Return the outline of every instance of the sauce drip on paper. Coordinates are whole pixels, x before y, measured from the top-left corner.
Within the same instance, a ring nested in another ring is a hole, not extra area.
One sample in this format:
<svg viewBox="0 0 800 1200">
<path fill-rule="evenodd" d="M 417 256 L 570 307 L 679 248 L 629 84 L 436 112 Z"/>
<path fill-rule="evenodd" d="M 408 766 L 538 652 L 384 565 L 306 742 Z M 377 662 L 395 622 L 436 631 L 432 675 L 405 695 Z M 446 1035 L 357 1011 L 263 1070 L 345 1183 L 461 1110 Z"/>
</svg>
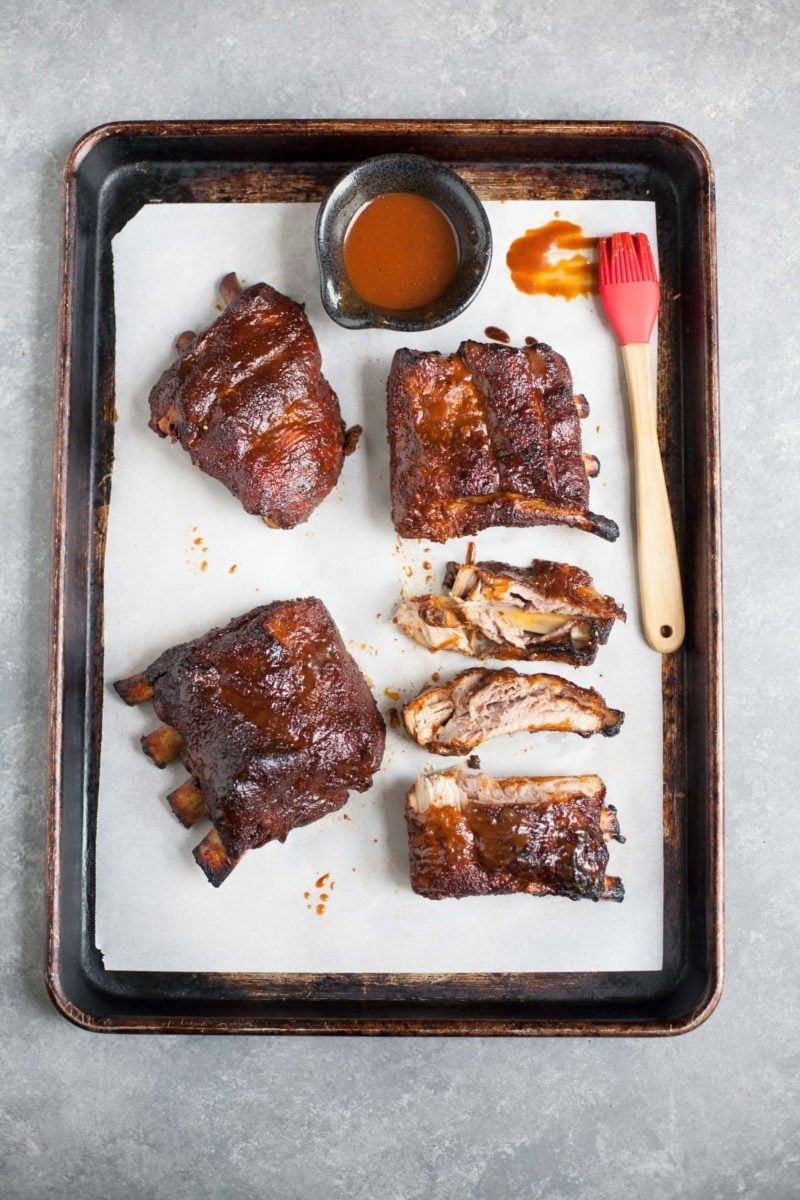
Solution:
<svg viewBox="0 0 800 1200">
<path fill-rule="evenodd" d="M 578 296 L 594 294 L 598 292 L 598 274 L 596 262 L 580 252 L 561 257 L 553 257 L 563 251 L 597 250 L 598 239 L 585 236 L 580 226 L 565 220 L 554 219 L 542 226 L 526 231 L 525 235 L 512 242 L 506 259 L 515 287 L 527 294 L 545 294 L 571 300 Z"/>
<path fill-rule="evenodd" d="M 485 328 L 484 332 L 486 337 L 492 340 L 506 344 L 510 343 L 510 336 L 506 331 L 496 326 L 490 325 Z"/>
</svg>

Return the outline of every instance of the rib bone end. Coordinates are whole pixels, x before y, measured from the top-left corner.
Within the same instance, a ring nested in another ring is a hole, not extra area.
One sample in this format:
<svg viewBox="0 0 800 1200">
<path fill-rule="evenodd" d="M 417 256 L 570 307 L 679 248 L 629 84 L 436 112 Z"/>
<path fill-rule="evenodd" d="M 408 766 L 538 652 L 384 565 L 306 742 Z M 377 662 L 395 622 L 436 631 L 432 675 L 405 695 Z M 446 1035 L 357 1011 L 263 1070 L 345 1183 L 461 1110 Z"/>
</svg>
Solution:
<svg viewBox="0 0 800 1200">
<path fill-rule="evenodd" d="M 173 812 L 178 819 L 186 828 L 190 828 L 206 815 L 202 794 L 193 779 L 191 777 L 166 797 Z"/>
<path fill-rule="evenodd" d="M 217 830 L 213 827 L 206 836 L 193 850 L 194 858 L 205 874 L 210 883 L 215 887 L 219 887 L 229 875 L 237 864 L 239 859 L 232 857 L 227 850 Z"/>
<path fill-rule="evenodd" d="M 114 683 L 114 688 L 125 703 L 132 706 L 146 702 L 153 697 L 153 689 L 145 673 L 141 672 L 123 680 Z"/>
<path fill-rule="evenodd" d="M 588 416 L 590 411 L 589 404 L 584 394 L 576 394 L 572 397 L 577 411 L 577 414 L 580 419 L 584 419 Z"/>
<path fill-rule="evenodd" d="M 242 291 L 241 284 L 235 272 L 230 272 L 223 277 L 218 285 L 218 289 L 222 298 L 226 305 L 232 303 Z"/>
<path fill-rule="evenodd" d="M 163 768 L 178 757 L 183 747 L 183 739 L 176 729 L 168 725 L 162 725 L 141 738 L 141 744 L 144 752 L 158 767 Z"/>
</svg>

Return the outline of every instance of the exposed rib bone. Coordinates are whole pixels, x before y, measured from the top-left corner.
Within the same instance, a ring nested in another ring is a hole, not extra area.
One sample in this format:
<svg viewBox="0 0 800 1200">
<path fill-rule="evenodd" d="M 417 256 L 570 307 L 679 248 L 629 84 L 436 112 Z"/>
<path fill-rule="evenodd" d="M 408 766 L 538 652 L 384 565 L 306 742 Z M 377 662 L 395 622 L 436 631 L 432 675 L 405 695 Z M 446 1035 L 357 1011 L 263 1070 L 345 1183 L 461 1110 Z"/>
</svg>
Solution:
<svg viewBox="0 0 800 1200">
<path fill-rule="evenodd" d="M 431 807 L 452 807 L 462 810 L 472 805 L 537 804 L 565 801 L 581 796 L 601 802 L 605 796 L 605 788 L 601 778 L 593 774 L 578 776 L 516 777 L 497 779 L 483 773 L 472 775 L 459 768 L 451 768 L 436 774 L 424 774 L 419 776 L 407 795 L 407 806 L 416 813 L 423 814 Z"/>
<path fill-rule="evenodd" d="M 194 779 L 190 777 L 181 785 L 167 796 L 168 802 L 178 820 L 187 828 L 191 828 L 195 823 L 205 817 L 206 813 L 202 794 Z"/>
<path fill-rule="evenodd" d="M 600 463 L 598 458 L 594 455 L 587 453 L 583 453 L 582 458 L 587 477 L 592 478 L 596 477 L 599 473 L 600 469 Z"/>
<path fill-rule="evenodd" d="M 606 841 L 615 840 L 621 844 L 626 842 L 626 838 L 621 834 L 620 830 L 616 807 L 612 805 L 606 805 L 601 809 L 600 818 L 600 827 L 604 835 Z"/>
<path fill-rule="evenodd" d="M 126 679 L 116 682 L 113 686 L 121 698 L 129 705 L 138 705 L 152 698 L 153 694 L 153 689 L 144 672 L 140 672 Z"/>
<path fill-rule="evenodd" d="M 590 411 L 589 404 L 584 394 L 575 394 L 573 396 L 573 400 L 579 418 L 584 419 L 588 416 Z"/>
<path fill-rule="evenodd" d="M 240 860 L 230 856 L 217 830 L 213 827 L 206 836 L 194 849 L 193 854 L 198 864 L 202 869 L 211 884 L 216 887 L 220 886 L 225 880 Z"/>
<path fill-rule="evenodd" d="M 168 725 L 162 725 L 141 738 L 141 744 L 144 752 L 158 767 L 163 768 L 178 757 L 183 747 L 183 739 L 176 729 Z"/>
<path fill-rule="evenodd" d="M 175 342 L 175 347 L 178 352 L 181 353 L 195 340 L 196 334 L 192 331 L 183 331 L 177 338 Z"/>
<path fill-rule="evenodd" d="M 235 272 L 230 272 L 223 277 L 218 285 L 218 289 L 222 299 L 228 305 L 233 302 L 242 291 L 241 284 Z"/>
</svg>

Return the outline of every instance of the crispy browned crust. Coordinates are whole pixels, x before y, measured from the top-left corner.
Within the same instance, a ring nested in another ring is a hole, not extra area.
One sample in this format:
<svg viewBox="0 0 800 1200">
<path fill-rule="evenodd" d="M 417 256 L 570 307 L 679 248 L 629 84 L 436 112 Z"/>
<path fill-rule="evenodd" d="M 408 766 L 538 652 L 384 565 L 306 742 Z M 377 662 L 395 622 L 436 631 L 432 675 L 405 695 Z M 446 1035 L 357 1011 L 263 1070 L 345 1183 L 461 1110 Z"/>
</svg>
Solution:
<svg viewBox="0 0 800 1200">
<path fill-rule="evenodd" d="M 558 611 L 565 608 L 604 622 L 626 621 L 625 609 L 613 597 L 601 594 L 595 589 L 592 577 L 580 567 L 570 564 L 535 558 L 527 569 L 494 560 L 479 561 L 470 565 L 485 579 L 496 576 L 518 582 L 530 588 L 544 600 L 551 602 L 551 611 Z M 453 585 L 459 565 L 451 560 L 447 565 L 443 582 L 448 589 Z"/>
<path fill-rule="evenodd" d="M 624 712 L 610 708 L 595 688 L 583 688 L 558 676 L 541 673 L 524 676 L 511 667 L 497 669 L 471 668 L 444 682 L 426 689 L 403 706 L 403 722 L 408 735 L 430 752 L 447 756 L 466 755 L 487 740 L 502 734 L 551 731 L 570 732 L 586 738 L 595 733 L 607 737 L 618 734 L 624 720 Z"/>
<path fill-rule="evenodd" d="M 290 528 L 306 520 L 333 487 L 341 471 L 345 447 L 345 433 L 337 398 L 322 374 L 319 344 L 301 306 L 262 282 L 242 291 L 234 274 L 225 277 L 219 288 L 229 307 L 206 331 L 195 337 L 180 335 L 177 360 L 164 372 L 150 394 L 150 428 L 163 437 L 179 440 L 197 467 L 224 484 L 251 514 L 259 514 L 271 527 Z"/>
<path fill-rule="evenodd" d="M 579 410 L 574 398 L 571 375 L 564 359 L 545 345 L 514 347 L 466 340 L 452 356 L 400 348 L 394 356 L 388 384 L 388 418 L 393 522 L 401 536 L 441 542 L 495 525 L 522 526 L 566 523 L 614 541 L 620 531 L 611 519 L 589 512 L 589 483 L 582 453 Z"/>
<path fill-rule="evenodd" d="M 204 815 L 211 819 L 231 861 L 239 859 L 245 851 L 275 839 L 283 841 L 291 829 L 311 822 L 344 805 L 350 790 L 367 791 L 382 759 L 386 730 L 370 691 L 321 600 L 310 598 L 273 603 L 254 609 L 223 628 L 166 651 L 143 673 L 152 688 L 154 709 L 180 743 L 178 752 L 192 778 L 169 796 L 174 813 L 187 825 L 198 819 L 200 800 Z"/>
<path fill-rule="evenodd" d="M 621 879 L 606 874 L 608 858 L 607 840 L 622 840 L 614 807 L 604 805 L 605 787 L 590 791 L 581 787 L 581 777 L 574 778 L 570 795 L 525 803 L 514 801 L 513 794 L 519 784 L 547 784 L 549 780 L 529 779 L 495 780 L 487 776 L 472 777 L 473 781 L 485 781 L 490 800 L 450 805 L 432 805 L 422 812 L 415 810 L 413 787 L 408 795 L 405 812 L 408 830 L 411 886 L 415 892 L 430 899 L 517 893 L 622 901 L 625 892 Z M 441 774 L 458 779 L 467 773 L 456 769 Z M 505 788 L 511 797 L 501 797 Z"/>
</svg>

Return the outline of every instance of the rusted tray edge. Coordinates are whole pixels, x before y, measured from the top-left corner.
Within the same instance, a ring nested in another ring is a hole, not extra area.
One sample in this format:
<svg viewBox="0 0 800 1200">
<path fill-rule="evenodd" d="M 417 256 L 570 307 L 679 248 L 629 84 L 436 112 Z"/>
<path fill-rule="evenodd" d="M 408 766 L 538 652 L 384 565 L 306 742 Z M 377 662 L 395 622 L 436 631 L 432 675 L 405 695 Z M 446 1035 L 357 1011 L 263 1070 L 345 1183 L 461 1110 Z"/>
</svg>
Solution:
<svg viewBox="0 0 800 1200">
<path fill-rule="evenodd" d="M 50 665 L 50 733 L 46 876 L 46 982 L 54 1004 L 65 1017 L 84 1028 L 107 1031 L 263 1032 L 399 1034 L 554 1035 L 661 1035 L 685 1032 L 709 1017 L 721 995 L 724 968 L 723 879 L 721 608 L 721 560 L 719 440 L 719 409 L 717 364 L 715 223 L 711 167 L 704 149 L 691 135 L 675 126 L 608 122 L 291 122 L 205 122 L 127 123 L 103 126 L 79 140 L 68 159 L 64 181 L 55 435 L 53 457 L 54 485 Z M 373 132 L 378 128 L 388 134 L 414 129 L 439 133 L 566 134 L 664 136 L 687 145 L 703 165 L 709 187 L 702 204 L 708 303 L 705 365 L 711 483 L 706 498 L 714 602 L 710 610 L 716 617 L 708 626 L 710 697 L 709 728 L 713 734 L 708 767 L 713 800 L 709 805 L 708 852 L 712 929 L 709 933 L 708 986 L 700 1002 L 681 1021 L 658 1023 L 627 1021 L 598 1025 L 597 1021 L 501 1020 L 423 1018 L 399 1021 L 370 1017 L 282 1019 L 167 1017 L 99 1017 L 81 1011 L 67 996 L 59 971 L 62 794 L 61 789 L 61 755 L 63 736 L 60 705 L 63 683 L 64 622 L 64 533 L 66 517 L 66 478 L 72 319 L 74 310 L 74 266 L 75 173 L 83 157 L 102 140 L 124 133 L 169 136 L 277 133 L 341 135 L 354 130 Z"/>
<path fill-rule="evenodd" d="M 45 862 L 45 982 L 49 994 L 59 1012 L 74 1022 L 74 1008 L 61 987 L 58 959 L 60 944 L 61 832 L 63 815 L 61 777 L 61 758 L 63 739 L 62 711 L 64 630 L 63 587 L 64 582 L 66 495 L 65 485 L 68 444 L 66 434 L 69 409 L 69 386 L 72 348 L 70 334 L 74 295 L 73 258 L 74 160 L 81 143 L 77 143 L 69 157 L 63 174 L 60 235 L 60 266 L 56 352 L 55 404 L 52 458 L 53 495 L 51 523 L 51 556 L 48 663 L 48 769 Z M 81 1013 L 81 1025 L 91 1018 Z"/>
<path fill-rule="evenodd" d="M 324 119 L 156 120 L 110 122 L 91 128 L 74 145 L 68 157 L 65 170 L 66 179 L 74 173 L 88 153 L 103 141 L 120 136 L 135 136 L 159 138 L 212 136 L 216 137 L 255 136 L 262 134 L 303 136 L 310 141 L 321 136 L 341 137 L 348 134 L 387 135 L 416 132 L 452 136 L 480 134 L 484 139 L 492 136 L 516 138 L 533 135 L 540 137 L 613 136 L 624 138 L 658 138 L 673 142 L 691 152 L 701 163 L 709 181 L 713 182 L 713 168 L 706 148 L 690 130 L 671 122 L 599 120 L 560 120 L 544 121 L 481 119 L 356 119 L 335 120 Z"/>
</svg>

